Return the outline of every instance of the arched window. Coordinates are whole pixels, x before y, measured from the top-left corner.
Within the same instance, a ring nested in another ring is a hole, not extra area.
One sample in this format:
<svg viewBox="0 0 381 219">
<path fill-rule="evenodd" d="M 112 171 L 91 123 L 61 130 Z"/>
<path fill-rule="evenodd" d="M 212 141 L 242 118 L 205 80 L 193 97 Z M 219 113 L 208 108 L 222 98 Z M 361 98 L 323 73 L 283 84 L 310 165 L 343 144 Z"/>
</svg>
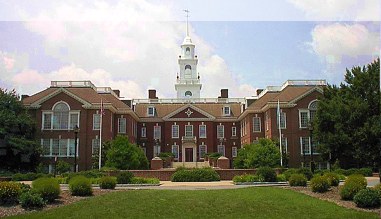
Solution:
<svg viewBox="0 0 381 219">
<path fill-rule="evenodd" d="M 186 49 L 186 54 L 189 54 L 190 52 L 190 48 L 188 46 Z"/>
<path fill-rule="evenodd" d="M 313 121 L 314 118 L 317 110 L 318 100 L 314 100 L 310 102 L 308 107 L 310 116 L 309 119 L 310 117 L 310 121 Z"/>
<path fill-rule="evenodd" d="M 66 103 L 62 102 L 58 102 L 53 108 L 53 129 L 68 129 L 69 121 L 69 107 Z"/>
<path fill-rule="evenodd" d="M 192 96 L 192 92 L 190 91 L 186 91 L 185 93 L 185 97 L 191 97 Z"/>
<path fill-rule="evenodd" d="M 186 71 L 188 69 L 191 70 L 191 66 L 190 65 L 186 65 L 185 68 Z"/>
</svg>

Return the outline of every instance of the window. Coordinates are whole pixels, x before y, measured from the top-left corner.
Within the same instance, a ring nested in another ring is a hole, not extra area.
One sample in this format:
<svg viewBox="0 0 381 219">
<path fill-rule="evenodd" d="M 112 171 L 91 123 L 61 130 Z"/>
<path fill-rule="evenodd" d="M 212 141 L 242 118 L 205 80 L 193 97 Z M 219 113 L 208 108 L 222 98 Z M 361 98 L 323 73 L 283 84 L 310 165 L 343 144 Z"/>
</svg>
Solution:
<svg viewBox="0 0 381 219">
<path fill-rule="evenodd" d="M 43 152 L 42 156 L 51 157 L 67 157 L 74 156 L 74 139 L 41 139 L 41 141 Z M 79 146 L 79 145 L 80 144 L 76 145 Z"/>
<path fill-rule="evenodd" d="M 223 155 L 221 156 L 225 156 L 225 145 L 218 145 L 218 153 L 221 154 Z"/>
<path fill-rule="evenodd" d="M 232 157 L 237 157 L 237 147 L 232 147 Z"/>
<path fill-rule="evenodd" d="M 155 107 L 151 106 L 147 108 L 147 115 L 151 117 L 155 116 Z"/>
<path fill-rule="evenodd" d="M 308 126 L 308 111 L 306 110 L 303 110 L 299 111 L 299 116 L 300 128 L 307 128 Z"/>
<path fill-rule="evenodd" d="M 192 96 L 192 92 L 190 91 L 186 91 L 185 93 L 185 97 L 191 97 Z"/>
<path fill-rule="evenodd" d="M 285 112 L 281 112 L 280 115 L 280 128 L 282 129 L 286 129 L 286 114 Z M 279 128 L 279 117 L 277 117 L 277 125 L 278 127 L 276 128 Z"/>
<path fill-rule="evenodd" d="M 179 138 L 179 126 L 177 125 L 172 125 L 172 138 Z"/>
<path fill-rule="evenodd" d="M 100 122 L 101 114 L 93 114 L 93 130 L 100 130 Z"/>
<path fill-rule="evenodd" d="M 207 146 L 205 145 L 199 145 L 199 158 L 204 158 L 206 153 L 207 153 Z"/>
<path fill-rule="evenodd" d="M 310 154 L 310 141 L 309 137 L 300 137 L 301 151 L 302 154 Z"/>
<path fill-rule="evenodd" d="M 42 155 L 45 156 L 49 156 L 51 155 L 50 151 L 51 152 L 50 144 L 51 145 L 50 139 L 41 139 L 42 151 Z"/>
<path fill-rule="evenodd" d="M 155 127 L 154 125 L 154 139 L 161 139 L 161 126 L 156 125 Z"/>
<path fill-rule="evenodd" d="M 118 118 L 118 133 L 126 133 L 126 124 L 127 126 L 126 122 L 126 118 Z"/>
<path fill-rule="evenodd" d="M 141 137 L 144 138 L 146 137 L 146 127 L 142 127 L 141 130 Z"/>
<path fill-rule="evenodd" d="M 158 156 L 160 154 L 161 150 L 161 149 L 160 145 L 154 145 L 154 157 Z"/>
<path fill-rule="evenodd" d="M 206 125 L 200 125 L 199 128 L 199 138 L 206 138 Z"/>
<path fill-rule="evenodd" d="M 59 154 L 59 139 L 53 139 L 52 144 L 52 151 L 51 155 L 54 156 L 58 156 Z"/>
<path fill-rule="evenodd" d="M 77 125 L 79 128 L 79 114 L 77 113 L 70 113 L 70 129 L 73 130 Z"/>
<path fill-rule="evenodd" d="M 69 127 L 69 106 L 65 103 L 61 102 L 61 103 L 56 104 L 53 109 L 53 129 L 68 129 Z"/>
<path fill-rule="evenodd" d="M 223 108 L 223 112 L 224 116 L 230 116 L 231 114 L 230 107 L 228 106 L 224 106 Z"/>
<path fill-rule="evenodd" d="M 317 106 L 318 102 L 319 101 L 315 100 L 311 102 L 310 103 L 308 107 L 310 115 L 309 114 L 310 121 L 313 121 L 314 120 L 317 109 Z"/>
<path fill-rule="evenodd" d="M 186 71 L 188 69 L 191 70 L 191 66 L 190 65 L 186 65 L 185 68 Z"/>
<path fill-rule="evenodd" d="M 268 112 L 266 112 L 265 117 L 266 127 L 266 131 L 270 130 L 269 129 L 269 121 L 270 123 L 269 119 Z"/>
<path fill-rule="evenodd" d="M 67 139 L 60 139 L 59 142 L 59 156 L 67 156 L 68 149 L 67 145 L 68 143 Z"/>
<path fill-rule="evenodd" d="M 172 154 L 174 155 L 174 159 L 179 159 L 179 145 L 172 145 Z"/>
<path fill-rule="evenodd" d="M 236 132 L 237 134 L 236 130 L 236 127 L 232 127 L 232 137 L 236 137 Z"/>
<path fill-rule="evenodd" d="M 259 117 L 253 117 L 253 132 L 261 132 L 261 118 Z"/>
<path fill-rule="evenodd" d="M 224 138 L 224 125 L 217 125 L 217 138 Z"/>
<path fill-rule="evenodd" d="M 287 138 L 283 137 L 282 137 L 281 143 L 282 145 L 282 150 L 285 155 L 288 151 L 287 140 Z"/>
<path fill-rule="evenodd" d="M 99 152 L 100 140 L 98 139 L 92 139 L 92 154 L 93 156 L 99 154 Z"/>
<path fill-rule="evenodd" d="M 193 137 L 193 125 L 185 125 L 185 136 L 188 137 Z"/>
<path fill-rule="evenodd" d="M 75 153 L 75 139 L 69 139 L 69 152 L 68 152 L 70 157 L 74 157 Z M 79 143 L 79 139 L 77 139 L 77 158 L 79 154 L 78 153 Z"/>
<path fill-rule="evenodd" d="M 52 113 L 43 113 L 43 129 L 51 129 L 52 127 Z"/>
</svg>

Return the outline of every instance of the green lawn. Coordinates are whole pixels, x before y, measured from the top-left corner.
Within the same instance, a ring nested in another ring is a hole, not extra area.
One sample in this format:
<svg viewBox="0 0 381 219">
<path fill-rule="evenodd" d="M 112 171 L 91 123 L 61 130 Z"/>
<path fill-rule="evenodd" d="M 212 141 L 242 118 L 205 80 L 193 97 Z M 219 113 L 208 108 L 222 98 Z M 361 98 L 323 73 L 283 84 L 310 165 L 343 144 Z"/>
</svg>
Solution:
<svg viewBox="0 0 381 219">
<path fill-rule="evenodd" d="M 378 218 L 377 214 L 346 209 L 329 202 L 323 201 L 295 192 L 278 188 L 264 187 L 246 188 L 227 190 L 204 190 L 192 191 L 160 190 L 134 190 L 117 192 L 84 200 L 71 205 L 42 212 L 19 216 L 14 218 L 124 218 L 294 218 Z"/>
</svg>

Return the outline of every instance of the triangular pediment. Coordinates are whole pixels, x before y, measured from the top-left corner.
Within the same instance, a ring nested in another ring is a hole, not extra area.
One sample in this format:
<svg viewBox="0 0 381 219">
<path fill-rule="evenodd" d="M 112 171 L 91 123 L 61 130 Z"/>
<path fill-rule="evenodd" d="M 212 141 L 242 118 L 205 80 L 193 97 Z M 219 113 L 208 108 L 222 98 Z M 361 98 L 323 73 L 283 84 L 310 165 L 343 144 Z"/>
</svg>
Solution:
<svg viewBox="0 0 381 219">
<path fill-rule="evenodd" d="M 88 102 L 79 97 L 71 92 L 64 88 L 59 88 L 53 92 L 30 104 L 31 107 L 38 108 L 42 105 L 41 104 L 54 97 L 61 93 L 64 93 L 69 96 L 83 104 L 85 106 L 89 106 L 92 104 Z"/>
<path fill-rule="evenodd" d="M 183 106 L 163 117 L 163 120 L 168 121 L 176 121 L 183 120 L 181 121 L 194 120 L 213 120 L 216 118 L 215 117 L 201 109 L 197 107 L 190 104 Z"/>
</svg>

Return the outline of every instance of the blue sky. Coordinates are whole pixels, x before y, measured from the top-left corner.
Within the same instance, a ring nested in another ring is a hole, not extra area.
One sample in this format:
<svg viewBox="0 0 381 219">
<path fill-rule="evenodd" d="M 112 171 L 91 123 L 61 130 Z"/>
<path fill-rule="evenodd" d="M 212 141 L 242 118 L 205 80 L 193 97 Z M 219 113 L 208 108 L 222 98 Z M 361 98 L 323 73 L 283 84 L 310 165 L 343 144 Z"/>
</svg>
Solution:
<svg viewBox="0 0 381 219">
<path fill-rule="evenodd" d="M 90 80 L 98 86 L 109 86 L 121 90 L 122 96 L 130 98 L 144 98 L 147 94 L 147 89 L 157 88 L 159 97 L 175 97 L 174 86 L 175 78 L 178 71 L 177 58 L 180 52 L 180 45 L 185 35 L 185 16 L 182 10 L 186 8 L 191 11 L 190 34 L 195 45 L 199 60 L 198 68 L 203 86 L 201 97 L 218 97 L 220 88 L 229 88 L 231 96 L 237 97 L 252 96 L 257 88 L 264 88 L 269 85 L 280 85 L 285 81 L 291 79 L 325 79 L 332 84 L 337 84 L 343 81 L 345 69 L 357 65 L 365 65 L 380 56 L 380 2 L 373 0 L 313 0 L 233 1 L 174 1 L 170 0 L 160 1 L 143 0 L 111 1 L 11 1 L 0 0 L 0 87 L 11 89 L 15 88 L 19 93 L 33 94 L 49 86 L 51 80 Z"/>
</svg>

